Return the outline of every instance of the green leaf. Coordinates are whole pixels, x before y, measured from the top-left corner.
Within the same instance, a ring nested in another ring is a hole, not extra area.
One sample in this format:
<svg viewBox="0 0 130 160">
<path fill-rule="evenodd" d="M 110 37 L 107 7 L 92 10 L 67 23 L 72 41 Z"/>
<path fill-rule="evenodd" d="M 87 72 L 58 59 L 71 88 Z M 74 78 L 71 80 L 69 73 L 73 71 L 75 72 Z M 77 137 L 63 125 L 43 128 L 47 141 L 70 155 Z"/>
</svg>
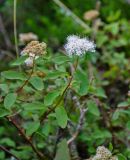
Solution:
<svg viewBox="0 0 130 160">
<path fill-rule="evenodd" d="M 6 84 L 0 84 L 0 89 L 6 93 L 8 93 L 8 85 Z"/>
<path fill-rule="evenodd" d="M 47 106 L 52 105 L 57 97 L 60 95 L 60 91 L 58 91 L 54 90 L 54 91 L 47 94 L 44 100 L 44 104 Z"/>
<path fill-rule="evenodd" d="M 79 83 L 79 88 L 77 92 L 79 93 L 77 94 L 80 94 L 82 96 L 87 94 L 88 92 L 89 83 L 87 74 L 82 70 L 77 70 L 75 76 L 76 81 Z"/>
<path fill-rule="evenodd" d="M 107 97 L 103 89 L 101 88 L 99 88 L 95 90 L 93 94 L 97 96 L 97 97 L 106 98 L 107 98 Z"/>
<path fill-rule="evenodd" d="M 127 160 L 127 158 L 122 154 L 118 154 L 117 157 L 118 155 L 118 160 Z"/>
<path fill-rule="evenodd" d="M 40 110 L 41 111 L 46 110 L 46 108 L 44 104 L 39 102 L 35 102 L 31 103 L 26 103 L 22 105 L 23 109 L 27 111 L 33 111 Z"/>
<path fill-rule="evenodd" d="M 41 89 L 42 91 L 44 87 L 43 80 L 39 77 L 35 77 L 37 76 L 33 77 L 30 79 L 30 82 L 34 88 L 41 91 Z"/>
<path fill-rule="evenodd" d="M 62 128 L 65 128 L 67 125 L 68 117 L 65 109 L 63 108 L 65 107 L 60 106 L 59 107 L 55 109 L 56 118 L 59 126 Z"/>
<path fill-rule="evenodd" d="M 118 107 L 125 107 L 130 105 L 130 103 L 126 101 L 122 102 L 121 101 L 118 105 Z"/>
<path fill-rule="evenodd" d="M 2 140 L 1 138 L 0 144 L 2 144 L 6 145 L 10 147 L 15 147 L 16 146 L 14 141 L 9 138 L 3 138 Z"/>
<path fill-rule="evenodd" d="M 112 118 L 113 120 L 117 120 L 118 119 L 120 115 L 120 111 L 118 110 L 117 110 L 113 113 Z"/>
<path fill-rule="evenodd" d="M 47 76 L 45 78 L 46 80 L 51 79 L 55 79 L 59 77 L 63 77 L 68 76 L 68 73 L 66 72 L 56 71 L 51 72 L 47 73 Z"/>
<path fill-rule="evenodd" d="M 18 66 L 24 63 L 28 56 L 22 56 L 20 57 L 13 62 L 12 61 L 11 66 Z"/>
<path fill-rule="evenodd" d="M 58 148 L 55 159 L 53 160 L 71 160 L 68 147 L 67 142 L 65 139 L 63 140 L 58 144 Z"/>
<path fill-rule="evenodd" d="M 53 62 L 59 65 L 61 65 L 62 64 L 70 61 L 70 58 L 66 56 L 56 56 L 53 58 Z"/>
<path fill-rule="evenodd" d="M 13 106 L 16 100 L 17 96 L 17 94 L 15 93 L 11 93 L 7 94 L 4 100 L 4 106 L 9 109 Z"/>
<path fill-rule="evenodd" d="M 5 116 L 9 115 L 10 112 L 8 110 L 4 109 L 0 109 L 0 118 L 4 117 Z"/>
<path fill-rule="evenodd" d="M 109 149 L 112 153 L 113 150 L 113 146 L 112 143 L 109 143 Z"/>
<path fill-rule="evenodd" d="M 100 114 L 98 107 L 94 101 L 90 100 L 87 102 L 88 110 L 89 112 L 96 116 L 99 116 Z"/>
<path fill-rule="evenodd" d="M 26 80 L 26 79 L 25 75 L 19 72 L 15 71 L 5 71 L 1 73 L 2 76 L 7 79 L 12 79 L 17 80 L 15 79 L 20 80 Z"/>
<path fill-rule="evenodd" d="M 40 122 L 36 122 L 38 121 L 34 122 L 30 122 L 27 127 L 26 130 L 26 132 L 27 136 L 31 136 L 33 133 L 37 131 L 40 126 Z"/>
</svg>

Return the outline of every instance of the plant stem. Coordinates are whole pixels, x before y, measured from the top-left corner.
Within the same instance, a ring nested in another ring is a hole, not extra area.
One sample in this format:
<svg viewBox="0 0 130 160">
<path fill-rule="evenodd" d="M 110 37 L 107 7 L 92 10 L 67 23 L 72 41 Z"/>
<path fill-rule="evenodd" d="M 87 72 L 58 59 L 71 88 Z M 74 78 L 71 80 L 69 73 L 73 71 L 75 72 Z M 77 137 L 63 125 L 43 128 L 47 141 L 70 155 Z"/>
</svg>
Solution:
<svg viewBox="0 0 130 160">
<path fill-rule="evenodd" d="M 33 60 L 33 64 L 31 72 L 29 75 L 30 76 L 26 79 L 28 80 L 25 80 L 25 81 L 20 88 L 18 88 L 16 92 L 18 93 L 22 91 L 22 90 L 28 83 L 31 78 L 34 71 L 35 63 L 34 64 L 35 57 Z"/>
<path fill-rule="evenodd" d="M 68 13 L 68 15 L 70 15 L 75 21 L 77 23 L 81 26 L 86 30 L 90 30 L 89 26 L 82 20 L 74 13 L 63 3 L 59 0 L 53 0 L 54 3 L 57 4 L 57 5 Z"/>
<path fill-rule="evenodd" d="M 17 24 L 16 17 L 17 4 L 17 0 L 14 0 L 14 9 L 13 18 L 14 28 L 14 32 L 15 46 L 16 53 L 17 59 L 19 57 L 18 44 L 17 35 L 17 31 L 16 22 Z"/>
<path fill-rule="evenodd" d="M 17 160 L 21 160 L 17 157 L 7 149 L 1 145 L 0 146 L 0 150 L 2 150 L 13 157 Z"/>
<path fill-rule="evenodd" d="M 31 147 L 36 154 L 38 156 L 39 160 L 41 160 L 45 159 L 45 157 L 42 153 L 37 150 L 37 149 L 33 144 L 30 138 L 31 137 L 27 137 L 23 129 L 19 127 L 19 126 L 14 119 L 10 117 L 6 117 L 8 121 L 10 121 L 11 122 L 14 127 L 15 125 L 15 127 L 19 132 L 20 134 Z"/>
<path fill-rule="evenodd" d="M 65 94 L 68 89 L 71 85 L 73 78 L 74 72 L 76 71 L 78 64 L 78 58 L 77 58 L 75 63 L 74 64 L 74 71 L 70 78 L 68 83 L 63 92 L 61 96 L 55 105 L 41 116 L 40 122 L 43 123 L 43 122 L 50 113 L 55 111 L 55 110 L 61 102 L 64 97 Z"/>
</svg>

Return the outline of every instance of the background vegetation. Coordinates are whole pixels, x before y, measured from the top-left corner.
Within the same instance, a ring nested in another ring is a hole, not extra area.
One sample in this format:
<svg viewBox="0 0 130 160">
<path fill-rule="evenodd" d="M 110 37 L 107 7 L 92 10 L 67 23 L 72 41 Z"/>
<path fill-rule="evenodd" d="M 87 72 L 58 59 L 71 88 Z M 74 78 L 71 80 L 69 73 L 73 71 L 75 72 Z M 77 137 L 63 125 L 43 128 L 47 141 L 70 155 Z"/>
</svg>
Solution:
<svg viewBox="0 0 130 160">
<path fill-rule="evenodd" d="M 31 32 L 37 35 L 40 42 L 47 42 L 47 54 L 44 59 L 38 60 L 36 71 L 33 76 L 37 79 L 32 79 L 25 87 L 23 92 L 17 98 L 16 103 L 12 102 L 16 98 L 13 91 L 19 87 L 27 77 L 30 72 L 24 65 L 21 72 L 24 76 L 19 73 L 18 67 L 23 61 L 14 61 L 16 58 L 14 39 L 13 12 L 14 4 L 12 0 L 0 0 L 0 69 L 1 73 L 0 82 L 0 146 L 3 146 L 22 160 L 36 160 L 37 157 L 28 143 L 25 137 L 19 136 L 19 132 L 16 126 L 12 125 L 16 121 L 18 126 L 22 127 L 26 136 L 34 136 L 31 142 L 49 159 L 53 159 L 57 154 L 56 160 L 67 160 L 67 149 L 66 142 L 75 132 L 81 114 L 78 106 L 88 108 L 83 122 L 82 129 L 74 141 L 73 146 L 70 146 L 71 157 L 81 159 L 86 159 L 95 154 L 95 151 L 98 146 L 103 145 L 110 149 L 114 154 L 118 155 L 119 160 L 130 159 L 130 89 L 129 87 L 130 81 L 130 5 L 128 1 L 122 0 L 103 0 L 99 1 L 95 0 L 62 0 L 60 4 L 55 0 L 30 0 L 28 1 L 18 0 L 17 5 L 17 30 L 18 34 Z M 75 76 L 73 84 L 64 97 L 64 108 L 51 114 L 45 121 L 44 125 L 39 125 L 39 117 L 47 110 L 49 106 L 54 105 L 67 83 L 67 78 L 70 72 L 69 67 L 71 60 L 64 55 L 64 50 L 63 46 L 65 42 L 66 37 L 72 34 L 86 36 L 93 40 L 96 45 L 96 52 L 80 58 L 80 64 Z M 0 150 L 0 160 L 12 160 L 10 154 Z M 22 43 L 18 39 L 19 54 L 26 44 Z M 7 101 L 7 105 L 4 98 L 9 94 L 13 94 Z M 11 120 L 7 115 L 15 114 Z M 62 151 L 57 151 L 59 145 Z M 94 12 L 88 15 L 89 10 Z M 8 100 L 13 105 L 8 104 Z M 62 159 L 59 158 L 61 155 Z"/>
</svg>

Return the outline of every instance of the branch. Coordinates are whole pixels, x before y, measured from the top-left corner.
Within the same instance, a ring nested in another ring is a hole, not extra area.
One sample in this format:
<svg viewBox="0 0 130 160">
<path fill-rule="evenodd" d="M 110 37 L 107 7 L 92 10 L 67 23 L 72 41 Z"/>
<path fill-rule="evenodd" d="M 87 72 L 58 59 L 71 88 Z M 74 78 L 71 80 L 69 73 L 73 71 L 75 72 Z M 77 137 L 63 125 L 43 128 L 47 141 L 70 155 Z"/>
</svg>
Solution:
<svg viewBox="0 0 130 160">
<path fill-rule="evenodd" d="M 84 119 L 85 117 L 85 115 L 87 111 L 87 109 L 84 109 L 82 106 L 80 109 L 80 115 L 78 124 L 76 128 L 76 131 L 72 136 L 67 142 L 68 146 L 69 145 L 76 139 L 80 132 L 82 128 Z"/>
<path fill-rule="evenodd" d="M 5 152 L 13 157 L 17 160 L 21 160 L 17 157 L 7 149 L 1 145 L 0 146 L 0 150 L 4 151 Z"/>
<path fill-rule="evenodd" d="M 31 147 L 36 154 L 38 156 L 39 160 L 43 160 L 42 159 L 46 157 L 40 152 L 39 152 L 33 144 L 30 138 L 31 137 L 27 137 L 23 129 L 19 127 L 19 126 L 14 119 L 10 117 L 6 117 L 8 121 L 10 121 L 14 127 L 18 130 L 20 134 Z"/>
<path fill-rule="evenodd" d="M 77 23 L 81 26 L 86 30 L 90 30 L 89 26 L 82 20 L 74 13 L 64 4 L 59 0 L 53 0 L 56 5 L 57 3 L 57 5 L 68 13 L 68 15 L 70 15 L 76 22 Z"/>
</svg>

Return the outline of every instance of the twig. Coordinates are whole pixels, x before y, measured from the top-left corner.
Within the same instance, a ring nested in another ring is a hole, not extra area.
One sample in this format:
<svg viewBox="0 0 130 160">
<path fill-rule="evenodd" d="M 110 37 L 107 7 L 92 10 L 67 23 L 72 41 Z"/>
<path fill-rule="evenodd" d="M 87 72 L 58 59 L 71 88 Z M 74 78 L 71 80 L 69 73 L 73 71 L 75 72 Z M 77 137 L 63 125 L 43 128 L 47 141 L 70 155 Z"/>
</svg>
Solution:
<svg viewBox="0 0 130 160">
<path fill-rule="evenodd" d="M 85 114 L 87 111 L 88 110 L 82 107 L 80 109 L 80 116 L 78 124 L 76 128 L 76 131 L 72 136 L 67 142 L 68 146 L 70 144 L 76 139 L 82 128 L 83 123 L 85 115 Z"/>
<path fill-rule="evenodd" d="M 17 160 L 21 160 L 17 157 L 7 149 L 1 145 L 0 146 L 0 150 L 2 150 L 13 157 Z"/>
<path fill-rule="evenodd" d="M 59 0 L 53 0 L 55 4 L 56 4 L 61 8 L 65 10 L 66 10 L 66 11 L 76 22 L 77 23 L 81 26 L 86 30 L 90 30 L 89 26 L 75 14 L 64 4 Z"/>
<path fill-rule="evenodd" d="M 14 30 L 14 35 L 15 43 L 15 47 L 17 58 L 19 57 L 18 45 L 17 34 L 17 29 L 16 22 L 17 24 L 16 17 L 17 4 L 17 0 L 14 0 L 14 11 L 13 16 Z"/>
<path fill-rule="evenodd" d="M 71 83 L 73 79 L 73 75 L 74 74 L 72 74 L 66 87 L 63 92 L 61 96 L 55 105 L 41 116 L 40 121 L 42 123 L 50 113 L 55 111 L 55 110 L 61 102 L 66 92 L 71 85 Z M 74 65 L 74 72 L 73 73 L 76 71 L 78 64 L 78 57 Z"/>
<path fill-rule="evenodd" d="M 10 121 L 14 127 L 18 130 L 20 134 L 26 141 L 31 147 L 38 157 L 39 159 L 40 160 L 44 159 L 46 157 L 40 152 L 39 152 L 33 144 L 30 138 L 31 137 L 27 137 L 23 129 L 19 127 L 19 126 L 14 119 L 10 117 L 6 117 L 8 121 Z"/>
</svg>

